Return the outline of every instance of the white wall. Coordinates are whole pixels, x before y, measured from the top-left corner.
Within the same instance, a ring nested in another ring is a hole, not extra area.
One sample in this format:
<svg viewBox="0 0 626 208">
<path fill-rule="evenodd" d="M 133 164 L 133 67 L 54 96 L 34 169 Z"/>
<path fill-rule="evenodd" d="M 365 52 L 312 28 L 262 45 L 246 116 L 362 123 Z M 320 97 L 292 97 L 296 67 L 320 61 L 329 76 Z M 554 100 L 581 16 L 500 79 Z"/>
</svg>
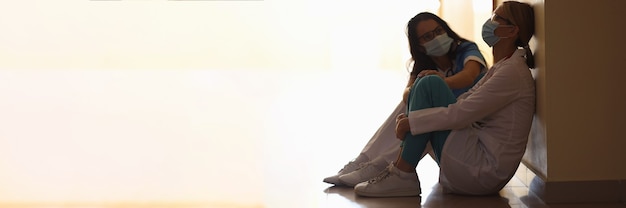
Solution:
<svg viewBox="0 0 626 208">
<path fill-rule="evenodd" d="M 0 8 L 0 27 L 4 29 L 0 36 L 0 68 L 71 69 L 201 69 L 275 69 L 380 68 L 404 70 L 408 52 L 404 30 L 407 20 L 417 13 L 432 7 L 432 0 L 409 1 L 397 0 L 389 2 L 337 1 L 276 0 L 252 1 L 71 1 L 24 0 L 20 1 L 2 1 Z"/>
<path fill-rule="evenodd" d="M 405 30 L 405 23 L 419 11 L 424 1 L 398 1 L 385 3 L 350 1 L 132 1 L 22 0 L 0 2 L 0 142 L 0 203 L 51 203 L 58 204 L 87 203 L 233 203 L 247 205 L 279 203 L 280 199 L 267 195 L 285 184 L 265 184 L 282 179 L 275 171 L 288 167 L 321 149 L 340 154 L 360 148 L 399 101 L 407 76 L 405 65 L 408 52 Z M 337 117 L 354 119 L 347 124 Z M 324 142 L 334 142 L 337 146 L 328 147 Z"/>
</svg>

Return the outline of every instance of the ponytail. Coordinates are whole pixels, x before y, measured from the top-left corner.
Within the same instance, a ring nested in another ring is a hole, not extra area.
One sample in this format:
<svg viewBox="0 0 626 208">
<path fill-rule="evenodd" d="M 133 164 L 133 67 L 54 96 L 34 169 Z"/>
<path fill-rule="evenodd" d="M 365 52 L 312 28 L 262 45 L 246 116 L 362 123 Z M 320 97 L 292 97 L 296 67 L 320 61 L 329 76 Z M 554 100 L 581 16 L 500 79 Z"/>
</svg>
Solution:
<svg viewBox="0 0 626 208">
<path fill-rule="evenodd" d="M 532 52 L 532 51 L 528 45 L 527 45 L 523 47 L 525 51 L 526 55 L 526 62 L 529 68 L 535 68 L 535 63 L 534 56 Z"/>
</svg>

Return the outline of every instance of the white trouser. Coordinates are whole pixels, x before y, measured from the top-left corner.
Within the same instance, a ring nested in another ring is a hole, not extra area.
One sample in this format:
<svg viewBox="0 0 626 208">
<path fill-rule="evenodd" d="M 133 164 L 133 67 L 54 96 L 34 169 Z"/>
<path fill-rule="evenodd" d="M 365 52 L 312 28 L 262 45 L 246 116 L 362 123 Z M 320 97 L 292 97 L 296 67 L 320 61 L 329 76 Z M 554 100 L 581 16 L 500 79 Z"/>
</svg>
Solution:
<svg viewBox="0 0 626 208">
<path fill-rule="evenodd" d="M 406 113 L 406 106 L 402 101 L 398 105 L 385 121 L 379 128 L 365 146 L 361 152 L 371 160 L 376 160 L 374 159 L 380 158 L 390 163 L 396 160 L 399 154 L 400 150 L 400 145 L 402 141 L 396 137 L 395 131 L 396 125 L 396 120 L 397 116 L 401 113 Z M 432 148 L 430 144 L 426 144 L 427 148 L 425 149 L 425 153 L 431 154 L 431 157 L 435 155 L 432 154 Z"/>
</svg>

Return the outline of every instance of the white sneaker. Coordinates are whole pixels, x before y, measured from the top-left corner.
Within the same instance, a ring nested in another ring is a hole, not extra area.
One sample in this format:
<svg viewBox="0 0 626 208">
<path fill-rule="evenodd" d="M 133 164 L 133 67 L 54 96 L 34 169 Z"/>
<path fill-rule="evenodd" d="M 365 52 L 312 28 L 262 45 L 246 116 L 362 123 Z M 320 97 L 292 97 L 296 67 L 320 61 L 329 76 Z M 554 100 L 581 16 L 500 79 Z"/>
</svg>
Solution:
<svg viewBox="0 0 626 208">
<path fill-rule="evenodd" d="M 352 172 L 358 169 L 364 162 L 369 160 L 366 155 L 362 154 L 361 154 L 353 161 L 348 162 L 348 164 L 344 165 L 344 167 L 335 175 L 324 178 L 323 182 L 336 185 L 342 185 L 342 183 L 338 180 L 339 176 Z"/>
<path fill-rule="evenodd" d="M 366 181 L 373 178 L 382 172 L 388 164 L 383 160 L 377 160 L 379 159 L 362 164 L 359 168 L 352 172 L 342 175 L 338 177 L 339 182 L 349 187 L 353 187 L 359 183 Z"/>
<path fill-rule="evenodd" d="M 356 194 L 361 196 L 376 197 L 394 197 L 417 196 L 421 195 L 420 183 L 416 172 L 405 172 L 398 169 L 391 163 L 386 169 L 377 176 L 368 181 L 357 184 L 354 189 Z"/>
</svg>

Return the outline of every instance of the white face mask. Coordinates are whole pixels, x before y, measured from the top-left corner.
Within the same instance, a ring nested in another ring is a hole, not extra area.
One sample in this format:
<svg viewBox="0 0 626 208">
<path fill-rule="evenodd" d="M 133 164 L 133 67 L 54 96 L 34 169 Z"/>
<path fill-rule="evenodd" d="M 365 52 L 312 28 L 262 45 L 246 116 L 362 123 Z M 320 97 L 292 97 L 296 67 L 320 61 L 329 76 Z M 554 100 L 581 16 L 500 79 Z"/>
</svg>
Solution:
<svg viewBox="0 0 626 208">
<path fill-rule="evenodd" d="M 426 54 L 432 56 L 442 56 L 446 54 L 448 52 L 453 41 L 453 39 L 449 37 L 446 33 L 443 34 L 436 37 L 432 40 L 423 44 L 426 50 Z"/>
</svg>

